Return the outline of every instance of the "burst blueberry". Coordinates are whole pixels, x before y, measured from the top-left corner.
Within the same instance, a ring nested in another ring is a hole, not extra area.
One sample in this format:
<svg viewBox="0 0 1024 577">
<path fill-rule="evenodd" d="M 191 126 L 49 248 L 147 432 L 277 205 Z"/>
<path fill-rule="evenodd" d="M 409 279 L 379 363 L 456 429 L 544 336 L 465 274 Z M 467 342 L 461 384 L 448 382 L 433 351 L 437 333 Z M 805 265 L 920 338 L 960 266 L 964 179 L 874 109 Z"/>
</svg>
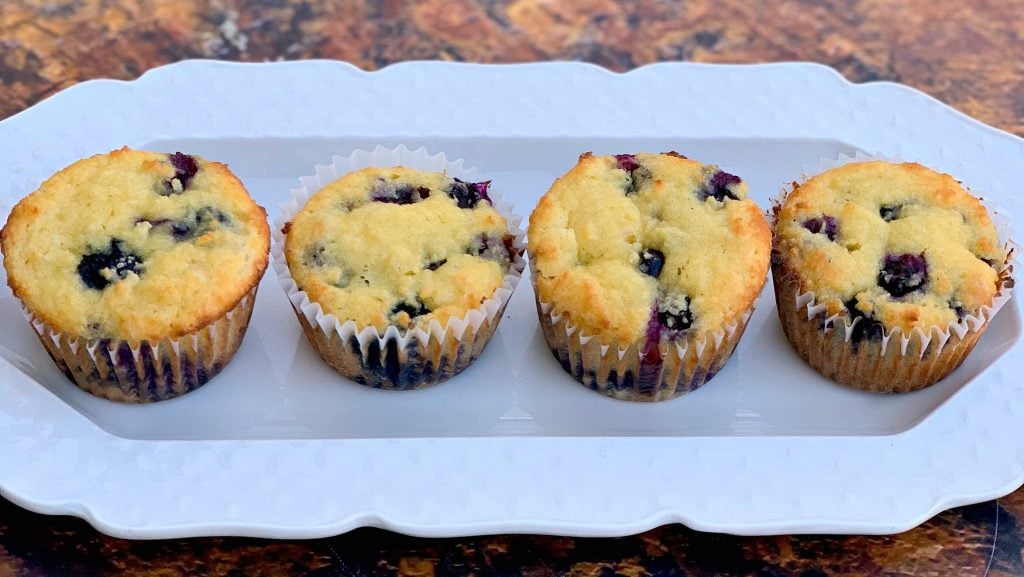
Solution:
<svg viewBox="0 0 1024 577">
<path fill-rule="evenodd" d="M 880 206 L 879 213 L 882 219 L 888 222 L 901 218 L 902 216 L 903 205 L 898 203 L 892 204 L 884 204 Z"/>
<path fill-rule="evenodd" d="M 849 322 L 853 325 L 850 339 L 855 348 L 860 343 L 864 341 L 880 341 L 885 333 L 884 325 L 879 321 L 857 309 L 857 299 L 852 299 L 844 303 L 849 318 Z"/>
<path fill-rule="evenodd" d="M 90 288 L 97 290 L 103 290 L 111 283 L 126 278 L 130 273 L 141 274 L 142 270 L 143 259 L 138 255 L 130 251 L 123 240 L 112 237 L 108 247 L 102 250 L 92 252 L 83 256 L 78 265 L 77 272 L 84 284 Z"/>
<path fill-rule="evenodd" d="M 683 332 L 689 329 L 693 326 L 694 320 L 692 311 L 690 307 L 692 300 L 688 297 L 683 297 L 681 302 L 677 299 L 665 299 L 660 302 L 657 307 L 657 319 L 661 327 L 661 333 L 670 338 L 674 338 Z"/>
<path fill-rule="evenodd" d="M 514 248 L 512 244 L 513 240 L 511 235 L 482 234 L 477 236 L 472 242 L 467 251 L 468 254 L 495 261 L 500 263 L 504 266 L 508 266 L 514 259 Z"/>
<path fill-rule="evenodd" d="M 698 196 L 702 201 L 712 196 L 716 201 L 723 202 L 727 199 L 739 200 L 739 197 L 730 189 L 742 182 L 740 177 L 718 170 L 704 183 L 698 191 Z"/>
<path fill-rule="evenodd" d="M 148 222 L 151 226 L 151 231 L 168 234 L 177 242 L 193 240 L 210 232 L 218 225 L 225 226 L 231 223 L 230 217 L 221 210 L 207 206 L 199 209 L 188 218 L 179 220 L 173 220 L 165 218 L 145 219 L 137 219 L 135 223 Z"/>
<path fill-rule="evenodd" d="M 641 166 L 639 162 L 636 159 L 635 155 L 631 154 L 617 154 L 615 157 L 618 168 L 628 172 L 635 170 Z"/>
<path fill-rule="evenodd" d="M 649 248 L 642 251 L 640 257 L 639 270 L 643 273 L 655 278 L 659 277 L 665 262 L 665 256 L 660 250 Z"/>
<path fill-rule="evenodd" d="M 879 285 L 894 297 L 899 298 L 916 291 L 923 290 L 928 280 L 927 262 L 923 254 L 917 255 L 908 253 L 899 255 L 885 255 L 877 281 Z"/>
<path fill-rule="evenodd" d="M 636 159 L 635 155 L 629 154 L 615 155 L 616 161 L 616 166 L 627 173 L 627 179 L 624 187 L 624 191 L 627 196 L 637 192 L 648 182 L 654 177 L 650 170 L 640 164 Z"/>
<path fill-rule="evenodd" d="M 431 309 L 422 302 L 417 297 L 410 301 L 404 301 L 396 304 L 389 313 L 389 316 L 397 320 L 399 314 L 405 312 L 411 319 L 431 313 Z"/>
<path fill-rule="evenodd" d="M 402 205 L 411 204 L 429 198 L 430 194 L 430 189 L 422 186 L 415 186 L 407 184 L 390 184 L 383 181 L 378 181 L 375 186 L 371 194 L 372 201 Z"/>
<path fill-rule="evenodd" d="M 836 218 L 828 215 L 824 215 L 821 217 L 816 217 L 805 220 L 802 224 L 804 228 L 815 234 L 823 234 L 831 241 L 835 241 L 838 231 L 838 222 Z"/>
<path fill-rule="evenodd" d="M 178 152 L 176 152 L 168 156 L 168 158 L 175 171 L 175 176 L 171 179 L 163 182 L 163 189 L 160 193 L 164 195 L 180 194 L 188 188 L 191 181 L 197 173 L 199 169 L 198 164 L 194 157 Z"/>
<path fill-rule="evenodd" d="M 490 181 L 474 183 L 455 178 L 452 183 L 447 187 L 446 192 L 448 196 L 456 200 L 458 207 L 464 209 L 471 209 L 476 207 L 481 200 L 485 201 L 490 205 L 492 202 L 488 195 L 488 189 Z"/>
</svg>

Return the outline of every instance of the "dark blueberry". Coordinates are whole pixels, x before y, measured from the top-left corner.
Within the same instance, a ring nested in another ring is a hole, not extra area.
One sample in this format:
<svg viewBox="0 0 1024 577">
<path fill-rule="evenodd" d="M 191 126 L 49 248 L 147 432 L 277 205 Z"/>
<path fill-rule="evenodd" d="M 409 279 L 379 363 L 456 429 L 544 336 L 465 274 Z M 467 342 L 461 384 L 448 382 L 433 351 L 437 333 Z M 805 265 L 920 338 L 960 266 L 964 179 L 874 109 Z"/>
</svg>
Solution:
<svg viewBox="0 0 1024 577">
<path fill-rule="evenodd" d="M 201 207 L 191 217 L 180 220 L 173 220 L 164 218 L 148 219 L 136 219 L 136 224 L 143 222 L 150 222 L 153 231 L 169 234 L 178 242 L 195 239 L 213 230 L 216 225 L 229 225 L 231 221 L 230 217 L 221 210 L 210 207 Z"/>
<path fill-rule="evenodd" d="M 168 156 L 169 160 L 175 171 L 175 176 L 170 180 L 164 182 L 163 191 L 160 193 L 164 195 L 179 194 L 185 191 L 188 187 L 192 179 L 198 171 L 199 167 L 194 157 L 178 152 L 176 152 Z M 179 186 L 175 186 L 174 180 L 178 181 Z"/>
<path fill-rule="evenodd" d="M 389 313 L 389 316 L 397 320 L 398 313 L 405 312 L 411 319 L 431 313 L 431 309 L 419 300 L 414 298 L 412 301 L 406 301 L 396 304 Z"/>
<path fill-rule="evenodd" d="M 468 209 L 475 208 L 480 201 L 483 200 L 492 205 L 492 202 L 488 195 L 488 189 L 490 181 L 474 183 L 455 178 L 453 182 L 447 187 L 446 192 L 448 196 L 456 200 L 459 208 Z"/>
<path fill-rule="evenodd" d="M 83 282 L 90 288 L 97 290 L 104 290 L 110 283 L 127 277 L 129 273 L 141 274 L 142 270 L 143 259 L 126 248 L 124 241 L 112 237 L 108 247 L 104 250 L 93 252 L 83 256 L 77 268 L 78 274 Z"/>
<path fill-rule="evenodd" d="M 425 266 L 426 270 L 435 271 L 445 264 L 447 263 L 447 259 L 440 259 L 442 260 L 432 262 Z"/>
<path fill-rule="evenodd" d="M 632 154 L 615 155 L 617 167 L 627 173 L 627 180 L 624 187 L 625 193 L 627 196 L 638 191 L 648 182 L 653 178 L 651 171 L 640 164 Z"/>
<path fill-rule="evenodd" d="M 615 156 L 618 168 L 628 172 L 635 170 L 641 166 L 633 154 L 619 154 Z"/>
<path fill-rule="evenodd" d="M 850 322 L 853 326 L 851 334 L 851 342 L 855 347 L 861 342 L 867 340 L 880 341 L 884 333 L 884 326 L 881 322 L 862 312 L 856 306 L 857 302 L 856 299 L 852 299 L 843 304 L 847 310 Z"/>
<path fill-rule="evenodd" d="M 928 281 L 927 263 L 923 255 L 903 254 L 901 255 L 886 255 L 883 260 L 882 267 L 877 280 L 878 284 L 894 297 L 898 298 L 915 291 L 922 290 Z"/>
<path fill-rule="evenodd" d="M 507 234 L 502 236 L 492 235 L 480 235 L 475 238 L 467 251 L 468 254 L 495 261 L 506 267 L 514 260 L 514 247 L 512 247 L 512 236 Z"/>
<path fill-rule="evenodd" d="M 648 248 L 643 250 L 640 256 L 639 270 L 643 273 L 656 278 L 660 276 L 665 260 L 664 254 L 660 251 L 656 249 L 652 249 Z"/>
<path fill-rule="evenodd" d="M 415 186 L 407 184 L 390 184 L 381 180 L 376 183 L 371 194 L 371 199 L 374 201 L 402 205 L 411 204 L 430 197 L 430 189 L 422 186 Z"/>
<path fill-rule="evenodd" d="M 888 222 L 901 218 L 902 214 L 903 205 L 898 203 L 892 204 L 884 204 L 880 206 L 879 213 L 882 219 Z"/>
<path fill-rule="evenodd" d="M 684 302 L 682 306 L 678 308 L 670 306 L 663 302 L 659 303 L 657 317 L 663 333 L 670 338 L 674 338 L 680 333 L 690 328 L 693 324 L 693 316 L 689 306 L 691 302 L 689 297 L 684 297 Z"/>
<path fill-rule="evenodd" d="M 819 218 L 817 217 L 805 220 L 802 225 L 806 229 L 815 234 L 823 233 L 831 241 L 835 241 L 838 231 L 838 220 L 830 215 L 825 215 Z"/>
<path fill-rule="evenodd" d="M 965 308 L 961 302 L 955 299 L 950 299 L 947 303 L 950 309 L 954 311 L 958 319 L 961 319 L 965 317 L 967 313 Z"/>
<path fill-rule="evenodd" d="M 713 197 L 720 202 L 724 202 L 726 198 L 738 201 L 739 197 L 734 194 L 730 188 L 742 182 L 740 177 L 718 170 L 702 185 L 698 192 L 699 199 L 703 201 L 709 197 Z"/>
</svg>

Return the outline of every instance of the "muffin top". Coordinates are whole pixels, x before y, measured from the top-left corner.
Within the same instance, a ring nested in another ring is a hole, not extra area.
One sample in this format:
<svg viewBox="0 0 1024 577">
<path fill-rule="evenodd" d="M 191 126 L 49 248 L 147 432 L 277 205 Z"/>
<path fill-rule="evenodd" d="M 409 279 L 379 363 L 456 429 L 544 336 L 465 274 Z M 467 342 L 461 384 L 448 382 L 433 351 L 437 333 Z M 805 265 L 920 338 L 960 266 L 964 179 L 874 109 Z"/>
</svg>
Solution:
<svg viewBox="0 0 1024 577">
<path fill-rule="evenodd" d="M 267 265 L 269 233 L 264 210 L 253 202 L 240 181 L 222 164 L 179 153 L 165 154 L 133 150 L 126 148 L 78 161 L 55 174 L 15 206 L 0 236 L 8 282 L 14 292 L 33 313 L 58 330 L 82 338 L 117 338 L 154 341 L 188 334 L 225 315 L 257 283 Z"/>
<path fill-rule="evenodd" d="M 747 196 L 747 185 L 740 178 L 674 153 L 598 156 L 583 153 L 577 165 L 553 184 L 531 216 L 528 237 L 536 275 L 535 284 L 540 301 L 552 304 L 554 314 L 565 314 L 588 335 L 601 338 L 604 343 L 637 341 L 656 329 L 663 336 L 698 335 L 716 330 L 749 309 L 764 284 L 769 263 L 771 234 L 761 210 Z"/>
<path fill-rule="evenodd" d="M 795 187 L 777 211 L 777 236 L 775 250 L 790 273 L 798 275 L 803 291 L 814 291 L 818 301 L 827 306 L 829 315 L 845 314 L 850 318 L 865 317 L 867 322 L 857 323 L 867 330 L 900 328 L 906 335 L 915 327 L 945 326 L 967 314 L 977 314 L 983 305 L 990 305 L 999 288 L 999 275 L 1007 256 L 985 207 L 950 175 L 938 173 L 917 163 L 855 162 L 822 173 Z"/>
<path fill-rule="evenodd" d="M 404 167 L 382 168 L 371 167 L 347 174 L 321 188 L 285 227 L 285 259 L 298 288 L 306 292 L 312 302 L 319 303 L 325 313 L 334 314 L 342 323 L 352 319 L 360 328 L 373 326 L 382 332 L 387 326 L 427 328 L 431 320 L 437 320 L 443 328 L 451 317 L 461 318 L 487 300 L 500 288 L 516 256 L 507 222 L 492 205 L 488 193 L 488 183 L 468 183 L 437 172 L 425 172 Z"/>
</svg>

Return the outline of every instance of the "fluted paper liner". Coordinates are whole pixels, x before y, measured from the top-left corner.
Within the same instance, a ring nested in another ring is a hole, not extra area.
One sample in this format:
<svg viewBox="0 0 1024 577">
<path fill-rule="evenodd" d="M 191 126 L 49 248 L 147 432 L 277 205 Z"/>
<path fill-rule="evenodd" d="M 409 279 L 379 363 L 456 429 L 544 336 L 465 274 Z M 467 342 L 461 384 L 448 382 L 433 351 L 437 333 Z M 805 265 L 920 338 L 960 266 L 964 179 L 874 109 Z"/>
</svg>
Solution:
<svg viewBox="0 0 1024 577">
<path fill-rule="evenodd" d="M 603 395 L 627 401 L 660 401 L 674 398 L 695 390 L 711 380 L 724 366 L 736 348 L 751 317 L 758 297 L 754 299 L 750 307 L 716 330 L 696 335 L 683 335 L 671 340 L 662 339 L 659 344 L 661 361 L 653 363 L 645 361 L 646 336 L 634 341 L 602 343 L 599 337 L 585 334 L 579 327 L 573 324 L 568 314 L 556 311 L 552 303 L 542 302 L 537 295 L 535 261 L 531 258 L 531 275 L 539 321 L 549 348 L 565 370 L 583 385 Z"/>
<path fill-rule="evenodd" d="M 342 319 L 324 312 L 320 304 L 312 301 L 306 292 L 299 289 L 290 273 L 284 253 L 285 236 L 282 229 L 305 205 L 309 198 L 325 185 L 350 172 L 368 167 L 405 166 L 412 169 L 439 172 L 468 181 L 476 179 L 476 168 L 465 168 L 463 160 L 449 161 L 444 153 L 429 154 L 423 146 L 412 151 L 403 145 L 395 148 L 376 147 L 373 151 L 359 150 L 346 157 L 334 156 L 330 165 L 316 165 L 314 176 L 300 178 L 301 187 L 290 190 L 294 198 L 281 206 L 281 215 L 274 221 L 271 255 L 274 269 L 310 344 L 327 364 L 345 377 L 375 388 L 408 390 L 420 388 L 445 381 L 468 367 L 482 352 L 498 325 L 525 267 L 523 233 L 520 226 L 522 218 L 512 213 L 511 204 L 503 202 L 498 191 L 488 190 L 493 206 L 504 218 L 513 237 L 514 254 L 510 268 L 493 296 L 461 317 L 451 317 L 444 326 L 432 319 L 426 329 L 414 327 L 403 332 L 391 325 L 382 334 L 374 326 L 360 327 L 352 320 Z"/>
<path fill-rule="evenodd" d="M 229 362 L 241 344 L 250 319 L 258 287 L 258 282 L 230 311 L 197 331 L 175 338 L 162 339 L 156 343 L 121 339 L 87 339 L 72 336 L 49 325 L 26 308 L 22 309 L 43 346 L 62 372 L 76 385 L 89 393 L 115 401 L 131 403 L 146 403 L 174 398 L 196 389 L 218 374 Z"/>
<path fill-rule="evenodd" d="M 1011 230 L 997 208 L 988 210 L 1007 251 L 1007 258 L 999 272 L 998 289 L 991 305 L 982 307 L 977 315 L 969 314 L 944 326 L 916 327 L 907 335 L 898 326 L 882 334 L 881 340 L 865 339 L 855 343 L 852 336 L 859 317 L 851 323 L 845 314 L 825 316 L 827 306 L 818 302 L 814 292 L 804 290 L 797 275 L 773 249 L 772 274 L 778 311 L 783 330 L 794 349 L 813 368 L 828 378 L 852 387 L 873 392 L 897 393 L 914 391 L 931 385 L 946 377 L 964 361 L 999 310 L 1010 300 L 1014 282 L 1012 275 L 1016 261 L 1017 246 L 1011 239 Z M 848 163 L 881 160 L 889 162 L 904 162 L 902 158 L 858 153 L 853 157 L 842 155 L 836 159 L 822 159 L 816 171 L 805 170 L 804 182 L 808 174 L 817 174 Z M 792 188 L 787 186 L 773 200 L 770 218 L 773 234 L 777 225 L 777 214 Z M 837 320 L 842 320 L 842 331 L 836 329 Z"/>
</svg>

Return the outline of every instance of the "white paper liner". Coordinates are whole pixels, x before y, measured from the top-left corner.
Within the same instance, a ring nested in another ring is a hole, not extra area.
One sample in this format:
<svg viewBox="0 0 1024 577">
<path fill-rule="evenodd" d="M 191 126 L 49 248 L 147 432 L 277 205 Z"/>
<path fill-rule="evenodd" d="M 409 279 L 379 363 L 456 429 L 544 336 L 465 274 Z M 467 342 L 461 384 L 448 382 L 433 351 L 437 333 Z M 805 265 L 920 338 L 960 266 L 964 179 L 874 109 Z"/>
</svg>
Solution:
<svg viewBox="0 0 1024 577">
<path fill-rule="evenodd" d="M 410 149 L 404 145 L 388 148 L 378 145 L 373 151 L 357 150 L 347 157 L 333 156 L 329 165 L 316 165 L 314 175 L 299 178 L 300 186 L 290 190 L 293 199 L 280 205 L 280 215 L 273 220 L 271 255 L 273 269 L 293 308 L 312 327 L 318 327 L 324 336 L 343 346 L 353 337 L 357 340 L 363 357 L 367 357 L 374 342 L 380 351 L 384 351 L 388 343 L 394 341 L 400 349 L 407 350 L 413 339 L 425 348 L 432 339 L 437 343 L 444 343 L 448 336 L 461 341 L 470 330 L 475 336 L 483 324 L 496 325 L 521 278 L 525 265 L 525 232 L 521 229 L 522 217 L 513 213 L 511 203 L 503 202 L 499 191 L 489 188 L 488 193 L 494 209 L 506 220 L 516 254 L 502 283 L 493 296 L 461 317 L 450 317 L 443 327 L 436 319 L 431 320 L 426 330 L 415 326 L 403 332 L 398 327 L 388 326 L 382 334 L 375 326 L 360 327 L 352 320 L 340 320 L 335 315 L 324 312 L 320 304 L 311 300 L 306 292 L 299 289 L 288 268 L 284 253 L 285 239 L 283 229 L 301 210 L 312 196 L 327 184 L 349 173 L 363 168 L 403 166 L 423 171 L 444 172 L 449 176 L 472 182 L 477 178 L 477 168 L 465 166 L 463 159 L 449 160 L 443 151 L 432 155 L 425 147 Z"/>
<path fill-rule="evenodd" d="M 692 336 L 677 337 L 667 351 L 675 354 L 675 359 L 663 360 L 664 370 L 660 371 L 657 383 L 646 386 L 638 382 L 634 387 L 623 387 L 621 366 L 632 366 L 632 359 L 627 359 L 627 355 L 636 355 L 637 359 L 641 359 L 646 338 L 627 343 L 601 344 L 598 350 L 588 344 L 597 336 L 585 334 L 581 328 L 571 323 L 566 312 L 556 312 L 553 303 L 540 301 L 536 283 L 538 276 L 532 254 L 530 259 L 531 277 L 539 318 L 548 345 L 567 371 L 579 382 L 604 395 L 623 400 L 638 401 L 658 401 L 671 399 L 693 391 L 712 379 L 730 358 L 752 315 L 764 286 L 763 282 L 750 307 L 717 329 Z M 600 373 L 608 374 L 608 365 L 620 367 L 613 374 L 620 382 L 613 382 L 601 378 Z M 597 352 L 598 359 L 590 359 L 580 351 L 589 350 Z M 584 377 L 588 372 L 597 375 L 588 382 Z M 564 332 L 565 342 L 561 341 L 555 331 Z M 688 358 L 692 346 L 694 357 Z"/>
<path fill-rule="evenodd" d="M 194 332 L 175 338 L 165 338 L 156 343 L 110 338 L 88 339 L 69 335 L 51 326 L 22 305 L 22 312 L 51 358 L 72 382 L 89 393 L 118 402 L 145 403 L 170 399 L 199 388 L 219 373 L 230 361 L 241 344 L 251 316 L 259 283 L 257 282 L 230 311 Z"/>
<path fill-rule="evenodd" d="M 1016 235 L 1008 220 L 1000 211 L 998 207 L 989 205 L 987 209 L 996 228 L 998 236 L 1007 253 L 1007 258 L 999 272 L 999 289 L 990 306 L 982 306 L 978 315 L 969 314 L 945 326 L 931 326 L 926 330 L 916 326 L 908 336 L 898 326 L 882 333 L 881 354 L 885 355 L 890 342 L 899 336 L 900 356 L 907 356 L 908 351 L 916 351 L 919 359 L 923 358 L 930 345 L 935 344 L 931 352 L 936 358 L 950 342 L 951 335 L 956 335 L 956 343 L 962 342 L 968 333 L 982 332 L 1003 306 L 1010 300 L 1014 284 L 1012 274 L 1017 264 L 1017 254 L 1019 247 L 1012 239 Z M 878 154 L 870 155 L 857 151 L 854 156 L 842 155 L 833 159 L 821 158 L 817 167 L 805 166 L 800 178 L 788 182 L 771 200 L 772 207 L 769 211 L 769 221 L 774 235 L 777 225 L 777 212 L 792 191 L 792 182 L 805 182 L 816 175 L 834 168 L 857 162 L 880 161 L 895 163 L 909 162 L 901 157 Z M 812 321 L 826 310 L 826 305 L 817 301 L 815 291 L 806 291 L 795 295 L 795 309 L 805 309 L 807 321 Z M 838 319 L 844 319 L 844 342 L 851 343 L 856 325 L 862 319 L 858 318 L 851 323 L 845 314 L 838 313 L 821 320 L 825 327 L 833 327 Z"/>
</svg>

